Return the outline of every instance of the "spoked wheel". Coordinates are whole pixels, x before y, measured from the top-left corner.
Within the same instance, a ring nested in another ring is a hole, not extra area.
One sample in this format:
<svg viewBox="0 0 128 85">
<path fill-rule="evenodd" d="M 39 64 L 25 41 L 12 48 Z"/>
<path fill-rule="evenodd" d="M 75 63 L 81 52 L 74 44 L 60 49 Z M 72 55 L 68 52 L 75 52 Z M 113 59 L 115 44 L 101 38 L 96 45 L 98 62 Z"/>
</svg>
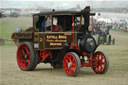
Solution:
<svg viewBox="0 0 128 85">
<path fill-rule="evenodd" d="M 34 70 L 38 62 L 38 56 L 36 56 L 36 54 L 33 49 L 32 44 L 28 42 L 23 42 L 19 47 L 17 51 L 17 60 L 18 66 L 19 66 L 21 70 L 27 71 Z"/>
<path fill-rule="evenodd" d="M 111 35 L 107 35 L 107 45 L 110 45 L 111 43 Z"/>
<path fill-rule="evenodd" d="M 104 37 L 103 35 L 99 35 L 98 38 L 98 45 L 103 44 L 104 44 L 104 40 L 105 42 Z"/>
<path fill-rule="evenodd" d="M 106 55 L 102 52 L 98 52 L 100 51 L 97 52 L 94 54 L 92 60 L 93 58 L 93 63 L 92 61 L 93 66 L 94 67 L 92 67 L 94 72 L 98 74 L 103 74 L 108 71 L 109 65 L 109 61 L 107 56 L 104 56 Z"/>
<path fill-rule="evenodd" d="M 64 58 L 64 63 L 63 61 L 64 65 L 64 69 L 67 75 L 73 76 L 77 76 L 78 72 L 79 74 L 80 66 L 80 60 L 78 55 L 74 52 L 70 52 L 66 54 Z"/>
</svg>

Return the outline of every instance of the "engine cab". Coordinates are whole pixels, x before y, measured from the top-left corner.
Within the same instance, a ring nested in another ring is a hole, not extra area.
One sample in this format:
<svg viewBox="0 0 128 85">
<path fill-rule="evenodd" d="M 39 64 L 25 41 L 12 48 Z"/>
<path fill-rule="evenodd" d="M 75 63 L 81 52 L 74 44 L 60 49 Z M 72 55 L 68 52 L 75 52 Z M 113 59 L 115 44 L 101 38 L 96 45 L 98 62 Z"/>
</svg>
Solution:
<svg viewBox="0 0 128 85">
<path fill-rule="evenodd" d="M 80 11 L 81 12 L 75 11 L 55 11 L 55 10 L 52 12 L 41 13 L 33 15 L 33 21 L 34 39 L 34 48 L 37 50 L 41 50 L 58 49 L 63 49 L 65 47 L 73 48 L 77 46 L 79 47 L 81 51 L 85 51 L 89 52 L 89 53 L 94 51 L 96 47 L 96 45 L 95 41 L 93 37 L 91 37 L 91 34 L 90 34 L 92 30 L 91 26 L 89 26 L 90 18 L 90 16 L 94 16 L 95 15 L 94 13 L 90 13 L 90 7 L 86 7 L 85 9 Z M 46 44 L 43 44 L 44 43 Z"/>
</svg>

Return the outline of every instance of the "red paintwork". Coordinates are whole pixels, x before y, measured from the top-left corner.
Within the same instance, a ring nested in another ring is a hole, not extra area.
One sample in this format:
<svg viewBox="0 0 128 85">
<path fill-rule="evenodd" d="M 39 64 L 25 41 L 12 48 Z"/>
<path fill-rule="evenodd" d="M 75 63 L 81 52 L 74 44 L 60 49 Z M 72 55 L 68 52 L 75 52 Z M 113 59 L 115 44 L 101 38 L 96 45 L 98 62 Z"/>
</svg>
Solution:
<svg viewBox="0 0 128 85">
<path fill-rule="evenodd" d="M 87 61 L 90 63 L 85 63 L 85 60 L 84 59 L 81 59 L 81 67 L 92 67 L 92 58 L 89 57 L 92 55 L 86 52 L 82 52 L 81 54 L 83 57 L 84 58 L 85 55 L 86 57 L 87 55 L 88 59 Z M 80 49 L 78 45 L 77 44 L 74 46 L 70 46 L 69 49 L 74 49 L 78 52 L 80 53 Z M 84 61 L 84 62 L 83 63 L 83 61 Z"/>
<path fill-rule="evenodd" d="M 50 56 L 51 57 L 52 57 L 52 53 L 53 52 L 49 51 L 42 50 L 41 52 L 40 50 L 40 55 L 42 58 L 43 59 L 39 61 L 42 62 L 46 59 L 46 58 Z"/>
<path fill-rule="evenodd" d="M 81 67 L 92 67 L 92 60 L 93 59 L 89 58 L 86 60 L 90 62 L 88 63 L 81 63 Z"/>
<path fill-rule="evenodd" d="M 15 40 L 13 38 L 12 40 L 18 48 L 20 45 L 20 43 L 17 44 Z M 19 44 L 19 45 L 18 46 L 18 44 Z"/>
<path fill-rule="evenodd" d="M 96 66 L 92 68 L 96 71 L 94 72 L 103 72 L 105 68 L 106 64 L 106 60 L 104 54 L 100 53 L 102 52 L 97 52 L 93 55 L 93 59 L 95 60 L 94 64 L 95 62 Z"/>
<path fill-rule="evenodd" d="M 72 25 L 73 37 L 73 47 L 74 45 L 74 16 L 72 16 L 72 23 L 73 27 Z"/>
<path fill-rule="evenodd" d="M 74 47 L 75 46 L 70 46 L 69 49 L 73 49 Z"/>
<path fill-rule="evenodd" d="M 58 28 L 60 27 L 56 26 L 54 31 L 56 32 L 60 29 Z"/>
<path fill-rule="evenodd" d="M 76 72 L 77 69 L 77 62 L 75 58 L 74 55 L 71 54 L 67 54 L 64 59 L 64 69 L 65 71 L 68 75 L 74 75 L 75 72 Z M 69 67 L 69 66 L 71 66 Z M 70 64 L 70 65 L 69 65 Z"/>
<path fill-rule="evenodd" d="M 69 49 L 74 49 L 78 51 L 80 51 L 80 49 L 78 45 L 77 44 L 74 46 L 70 46 Z"/>
<path fill-rule="evenodd" d="M 31 58 L 31 54 L 28 47 L 26 46 L 28 45 L 20 45 L 19 49 L 18 47 L 17 58 L 18 64 L 20 68 L 25 70 L 26 69 L 29 67 Z M 25 59 L 25 57 L 26 57 L 26 58 Z"/>
<path fill-rule="evenodd" d="M 78 45 L 76 43 L 75 49 L 78 51 L 80 51 L 80 49 Z"/>
<path fill-rule="evenodd" d="M 82 52 L 83 57 L 84 56 L 86 56 L 90 57 L 92 55 L 86 52 Z"/>
</svg>

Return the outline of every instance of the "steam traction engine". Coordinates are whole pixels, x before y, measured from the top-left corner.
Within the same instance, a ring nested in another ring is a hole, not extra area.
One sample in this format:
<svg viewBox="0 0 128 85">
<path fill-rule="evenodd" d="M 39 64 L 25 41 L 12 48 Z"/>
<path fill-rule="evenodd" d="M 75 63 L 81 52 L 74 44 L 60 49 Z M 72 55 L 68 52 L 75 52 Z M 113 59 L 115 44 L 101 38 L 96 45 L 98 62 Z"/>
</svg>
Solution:
<svg viewBox="0 0 128 85">
<path fill-rule="evenodd" d="M 31 27 L 23 31 L 19 31 L 12 34 L 12 39 L 17 46 L 18 47 L 17 54 L 17 62 L 20 69 L 24 71 L 31 71 L 35 69 L 37 65 L 38 64 L 42 62 L 45 63 L 49 63 L 55 68 L 64 68 L 66 74 L 71 76 L 75 76 L 79 73 L 80 67 L 91 67 L 95 73 L 99 74 L 103 74 L 108 71 L 109 63 L 108 58 L 103 52 L 99 51 L 95 52 L 96 48 L 98 47 L 95 40 L 91 35 L 91 27 L 89 26 L 90 16 L 94 16 L 95 14 L 94 13 L 90 13 L 90 7 L 86 7 L 86 8 L 78 12 L 79 11 L 55 11 L 55 10 L 51 12 L 43 12 L 36 14 L 33 15 L 33 27 Z"/>
</svg>

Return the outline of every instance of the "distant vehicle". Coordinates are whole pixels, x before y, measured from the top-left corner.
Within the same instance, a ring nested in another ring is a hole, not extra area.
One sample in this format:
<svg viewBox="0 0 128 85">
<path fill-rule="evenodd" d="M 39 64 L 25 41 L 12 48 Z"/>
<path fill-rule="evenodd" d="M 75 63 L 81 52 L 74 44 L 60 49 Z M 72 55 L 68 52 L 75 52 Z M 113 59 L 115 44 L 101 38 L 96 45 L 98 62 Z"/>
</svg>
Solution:
<svg viewBox="0 0 128 85">
<path fill-rule="evenodd" d="M 114 46 L 115 42 L 115 38 L 112 39 L 112 37 L 109 31 L 110 31 L 110 27 L 108 27 L 105 31 L 101 30 L 99 26 L 97 25 L 95 29 L 95 34 L 98 34 L 98 45 L 101 44 L 105 44 L 106 43 L 108 45 L 113 44 Z"/>
<path fill-rule="evenodd" d="M 6 15 L 2 12 L 0 12 L 0 18 L 6 17 Z"/>
<path fill-rule="evenodd" d="M 3 15 L 1 14 L 3 13 L 0 13 L 0 17 L 1 19 Z"/>
<path fill-rule="evenodd" d="M 10 15 L 10 17 L 19 17 L 19 14 L 16 12 L 12 12 Z"/>
<path fill-rule="evenodd" d="M 31 27 L 24 31 L 20 31 L 13 33 L 11 38 L 17 46 L 18 47 L 17 54 L 17 61 L 18 65 L 21 70 L 26 71 L 34 70 L 37 65 L 38 64 L 43 62 L 44 63 L 49 63 L 55 68 L 64 68 L 66 74 L 72 76 L 77 76 L 80 70 L 80 67 L 91 67 L 95 73 L 99 74 L 103 74 L 107 72 L 109 66 L 109 62 L 108 58 L 103 52 L 99 51 L 96 52 L 96 50 L 99 45 L 96 45 L 96 41 L 95 40 L 91 34 L 91 32 L 89 24 L 90 20 L 90 16 L 94 16 L 96 14 L 94 13 L 90 13 L 90 8 L 89 6 L 84 9 L 78 12 L 79 11 L 62 11 L 44 12 L 36 14 L 33 15 L 33 27 Z"/>
</svg>

